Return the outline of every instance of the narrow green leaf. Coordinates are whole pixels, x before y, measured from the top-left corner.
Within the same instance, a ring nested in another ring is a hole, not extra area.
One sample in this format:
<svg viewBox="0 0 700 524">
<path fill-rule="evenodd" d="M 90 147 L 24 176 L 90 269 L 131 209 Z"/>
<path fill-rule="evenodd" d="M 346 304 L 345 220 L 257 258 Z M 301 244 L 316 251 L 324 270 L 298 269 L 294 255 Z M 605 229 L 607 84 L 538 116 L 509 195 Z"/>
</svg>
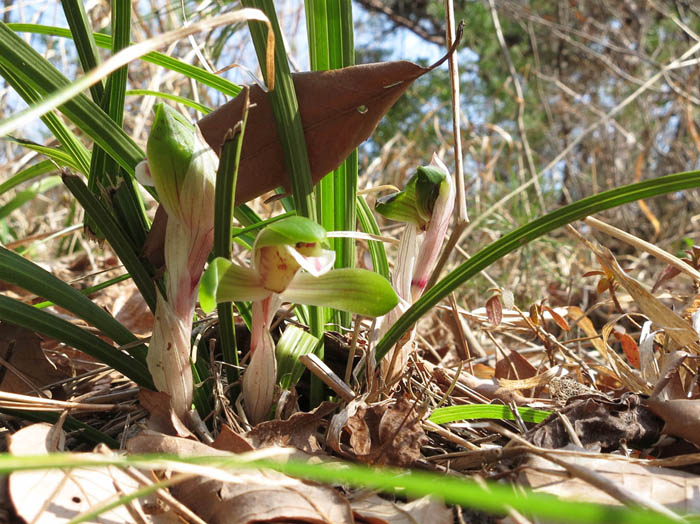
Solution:
<svg viewBox="0 0 700 524">
<path fill-rule="evenodd" d="M 15 143 L 23 147 L 41 154 L 54 161 L 49 163 L 55 171 L 57 165 L 63 167 L 68 167 L 81 173 L 81 166 L 77 163 L 72 155 L 64 150 L 35 143 L 31 141 L 13 137 L 6 137 L 5 140 Z M 5 184 L 0 187 L 4 188 Z"/>
<path fill-rule="evenodd" d="M 389 267 L 385 249 L 383 243 L 379 241 L 369 240 L 368 246 L 373 265 L 373 270 L 390 281 Z M 364 197 L 359 194 L 356 199 L 357 203 L 357 207 L 358 217 L 362 231 L 369 234 L 380 235 L 381 233 L 374 216 L 371 211 Z"/>
<path fill-rule="evenodd" d="M 61 145 L 64 149 L 66 154 L 72 159 L 71 162 L 77 171 L 86 174 L 89 172 L 90 159 L 90 153 L 78 138 L 66 126 L 58 117 L 55 113 L 47 113 L 41 117 L 42 122 L 46 125 L 51 133 Z M 33 88 L 25 81 L 13 72 L 12 68 L 8 68 L 0 64 L 0 74 L 8 83 L 28 105 L 32 105 L 41 101 L 41 95 L 37 90 Z M 25 142 L 25 146 L 30 147 Z"/>
<path fill-rule="evenodd" d="M 78 176 L 64 174 L 63 179 L 64 183 L 89 215 L 93 218 L 130 274 L 150 309 L 155 312 L 156 296 L 154 281 L 155 270 L 145 259 L 141 258 L 137 249 L 125 233 L 122 227 L 106 208 L 103 203 L 96 199 Z"/>
<path fill-rule="evenodd" d="M 220 76 L 210 73 L 203 69 L 186 63 L 158 52 L 150 52 L 140 58 L 145 61 L 172 71 L 177 72 L 202 84 L 213 88 L 226 95 L 233 97 L 237 96 L 241 89 L 238 85 L 234 84 Z M 9 27 L 18 32 L 25 32 L 48 35 L 65 38 L 71 38 L 71 32 L 64 28 L 34 24 L 10 23 Z M 97 33 L 92 33 L 98 47 L 111 49 L 113 39 L 108 35 Z"/>
<path fill-rule="evenodd" d="M 664 194 L 700 187 L 700 170 L 664 176 L 612 189 L 570 204 L 518 228 L 480 250 L 431 288 L 402 315 L 379 342 L 376 349 L 377 360 L 381 359 L 410 327 L 451 292 L 497 260 L 527 243 L 559 227 L 606 209 L 617 207 L 630 202 Z"/>
<path fill-rule="evenodd" d="M 273 0 L 243 0 L 242 4 L 246 7 L 258 8 L 270 19 L 275 35 L 275 67 L 274 90 L 269 93 L 271 104 L 283 150 L 287 172 L 289 173 L 292 191 L 298 215 L 315 219 L 315 207 L 311 195 L 313 187 L 304 134 L 294 87 L 290 72 L 283 40 L 276 14 Z M 262 24 L 255 22 L 248 23 L 262 71 L 265 71 L 266 41 L 266 29 Z M 266 78 L 266 83 L 270 85 L 272 79 Z"/>
<path fill-rule="evenodd" d="M 99 57 L 90 24 L 85 11 L 83 2 L 79 0 L 62 0 L 61 2 L 76 48 L 84 73 L 94 68 L 99 64 Z M 94 102 L 98 103 L 102 100 L 104 92 L 104 86 L 102 82 L 99 82 L 90 87 L 91 96 Z"/>
<path fill-rule="evenodd" d="M 442 407 L 434 410 L 428 420 L 437 424 L 444 424 L 463 420 L 480 419 L 493 419 L 514 420 L 515 418 L 510 407 L 505 405 L 487 404 L 477 404 L 475 405 L 463 405 Z M 546 419 L 553 412 L 549 411 L 522 407 L 517 407 L 518 411 L 524 422 L 539 423 Z"/>
<path fill-rule="evenodd" d="M 123 167 L 129 174 L 133 174 L 134 166 L 145 157 L 144 153 L 135 143 L 100 107 L 82 94 L 75 97 L 58 108 Z M 0 64 L 16 73 L 22 80 L 42 94 L 51 93 L 70 84 L 69 80 L 6 25 L 0 21 Z"/>
<path fill-rule="evenodd" d="M 548 522 L 564 522 L 593 524 L 677 524 L 678 520 L 662 514 L 639 508 L 567 501 L 551 495 L 524 490 L 514 490 L 512 486 L 494 482 L 477 481 L 465 476 L 450 476 L 439 473 L 367 466 L 344 462 L 316 464 L 291 460 L 252 460 L 244 454 L 222 457 L 180 457 L 164 454 L 142 455 L 114 455 L 107 456 L 57 453 L 29 456 L 0 455 L 0 473 L 8 474 L 16 471 L 96 467 L 111 465 L 123 468 L 131 466 L 149 470 L 160 469 L 178 470 L 178 464 L 192 464 L 219 468 L 228 472 L 243 469 L 271 469 L 291 476 L 323 483 L 373 489 L 410 498 L 436 496 L 446 503 L 498 514 L 506 513 L 513 509 L 523 514 L 539 517 Z"/>
<path fill-rule="evenodd" d="M 140 385 L 153 389 L 151 377 L 145 365 L 108 344 L 98 337 L 56 316 L 0 294 L 0 320 L 23 327 L 55 339 L 82 351 L 108 365 Z"/>
<path fill-rule="evenodd" d="M 226 260 L 230 259 L 232 254 L 232 226 L 234 215 L 234 206 L 239 164 L 248 116 L 248 103 L 246 102 L 241 122 L 233 123 L 233 135 L 230 140 L 225 140 L 222 149 L 217 172 L 215 200 L 214 243 L 213 250 L 215 257 L 222 257 Z M 229 383 L 235 383 L 239 377 L 239 363 L 233 311 L 233 306 L 231 302 L 221 302 L 217 307 L 219 322 L 219 331 L 224 361 L 232 365 L 227 367 L 227 372 Z M 247 98 L 247 89 L 245 94 Z"/>
<path fill-rule="evenodd" d="M 57 186 L 61 181 L 60 176 L 51 176 L 34 183 L 31 187 L 18 193 L 8 202 L 4 205 L 0 207 L 0 220 L 5 219 L 8 215 L 28 202 L 34 200 L 36 196 Z"/>
<path fill-rule="evenodd" d="M 188 98 L 168 93 L 167 93 L 144 89 L 132 89 L 125 92 L 125 96 L 151 96 L 166 99 L 182 104 L 195 110 L 205 115 L 211 112 L 213 109 Z"/>
<path fill-rule="evenodd" d="M 138 340 L 132 333 L 110 315 L 82 293 L 30 261 L 5 248 L 0 247 L 0 280 L 9 282 L 39 296 L 47 299 L 67 310 L 97 328 L 117 343 L 121 345 L 132 344 Z M 142 344 L 131 349 L 130 353 L 145 363 L 146 347 Z"/>
<path fill-rule="evenodd" d="M 288 389 L 296 385 L 306 368 L 299 360 L 300 356 L 314 352 L 314 350 L 319 343 L 319 339 L 299 328 L 295 326 L 289 325 L 285 330 L 276 345 L 275 350 L 277 365 L 277 379 L 278 383 L 282 389 Z"/>
<path fill-rule="evenodd" d="M 21 171 L 12 176 L 0 185 L 0 195 L 1 195 L 23 183 L 56 170 L 56 164 L 53 162 L 48 160 L 44 160 Z"/>
<path fill-rule="evenodd" d="M 396 306 L 398 302 L 398 298 L 391 285 L 385 278 L 374 272 L 360 269 L 345 268 L 332 270 L 318 277 L 313 276 L 307 273 L 298 273 L 281 296 L 286 301 L 303 304 L 328 307 L 372 317 L 384 315 Z"/>
</svg>

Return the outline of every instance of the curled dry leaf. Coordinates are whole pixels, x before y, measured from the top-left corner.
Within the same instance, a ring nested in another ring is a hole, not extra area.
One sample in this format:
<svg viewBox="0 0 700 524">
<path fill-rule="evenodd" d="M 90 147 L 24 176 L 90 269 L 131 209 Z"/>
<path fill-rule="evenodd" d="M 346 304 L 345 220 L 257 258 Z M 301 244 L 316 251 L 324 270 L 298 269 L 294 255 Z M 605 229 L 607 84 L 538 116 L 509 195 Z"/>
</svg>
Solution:
<svg viewBox="0 0 700 524">
<path fill-rule="evenodd" d="M 451 524 L 453 520 L 452 512 L 442 502 L 426 497 L 407 503 L 391 502 L 374 495 L 373 496 L 360 498 L 349 501 L 358 524 Z"/>
<path fill-rule="evenodd" d="M 600 395 L 590 395 L 572 402 L 559 412 L 568 418 L 583 446 L 589 449 L 599 449 L 605 451 L 615 451 L 623 440 L 629 447 L 642 448 L 651 446 L 660 436 L 662 421 L 643 405 L 637 395 L 630 394 L 618 401 L 611 401 Z M 529 441 L 540 447 L 558 449 L 571 444 L 570 436 L 560 417 L 554 414 L 530 430 L 526 436 Z"/>
<path fill-rule="evenodd" d="M 17 514 L 28 522 L 52 524 L 67 522 L 99 504 L 140 488 L 138 483 L 123 471 L 115 467 L 62 470 L 57 469 L 13 472 L 9 478 L 9 493 Z M 42 423 L 24 427 L 9 438 L 9 452 L 14 455 L 34 455 L 56 450 L 51 440 L 63 436 L 61 431 L 52 431 L 52 425 Z M 119 506 L 97 517 L 91 521 L 101 523 L 132 522 L 133 518 L 126 506 Z M 132 504 L 140 507 L 141 502 L 133 500 Z"/>
<path fill-rule="evenodd" d="M 410 467 L 422 458 L 421 447 L 428 441 L 421 423 L 424 413 L 422 409 L 416 409 L 415 403 L 402 397 L 397 400 L 387 403 L 368 405 L 361 400 L 354 400 L 340 413 L 334 417 L 329 428 L 328 444 L 340 454 L 366 463 L 402 467 Z"/>
<path fill-rule="evenodd" d="M 151 430 L 164 433 L 165 434 L 194 439 L 195 437 L 170 407 L 170 397 L 166 393 L 160 392 L 156 392 L 142 388 L 139 391 L 139 404 L 149 412 L 148 427 Z"/>
<path fill-rule="evenodd" d="M 338 404 L 330 402 L 324 402 L 312 411 L 307 413 L 303 412 L 296 413 L 286 420 L 275 420 L 260 423 L 245 435 L 246 439 L 252 443 L 253 447 L 257 449 L 274 446 L 293 447 L 307 453 L 316 453 L 322 450 L 316 435 L 319 425 L 325 417 L 337 408 Z"/>
<path fill-rule="evenodd" d="M 318 524 L 353 524 L 352 512 L 346 499 L 332 488 L 300 480 L 273 471 L 252 469 L 233 471 L 229 482 L 207 477 L 198 477 L 181 482 L 171 487 L 172 494 L 209 524 L 249 524 L 267 522 L 306 522 Z M 195 441 L 149 432 L 145 432 L 127 441 L 127 449 L 133 453 L 166 453 L 181 456 L 231 456 L 231 454 Z"/>
</svg>

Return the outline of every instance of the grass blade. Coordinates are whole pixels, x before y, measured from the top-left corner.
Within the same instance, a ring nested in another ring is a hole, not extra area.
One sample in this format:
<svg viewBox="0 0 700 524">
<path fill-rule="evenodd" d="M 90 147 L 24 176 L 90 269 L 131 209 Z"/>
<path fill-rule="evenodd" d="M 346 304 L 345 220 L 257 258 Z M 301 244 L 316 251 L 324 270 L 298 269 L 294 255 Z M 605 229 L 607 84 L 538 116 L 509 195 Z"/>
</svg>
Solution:
<svg viewBox="0 0 700 524">
<path fill-rule="evenodd" d="M 203 69 L 186 63 L 158 52 L 149 52 L 140 58 L 145 61 L 172 71 L 177 72 L 202 84 L 213 88 L 226 95 L 234 97 L 241 91 L 241 87 L 217 75 L 210 73 Z M 72 38 L 71 32 L 64 28 L 34 24 L 12 23 L 7 26 L 15 31 L 54 36 L 64 38 Z M 112 37 L 101 33 L 92 33 L 98 47 L 112 49 Z"/>
<path fill-rule="evenodd" d="M 235 193 L 238 174 L 238 170 L 248 115 L 248 99 L 246 98 L 241 122 L 234 123 L 233 136 L 229 139 L 225 139 L 222 149 L 217 173 L 215 197 L 214 245 L 214 255 L 229 260 L 232 255 L 232 225 L 234 214 Z M 231 384 L 239 379 L 239 363 L 233 311 L 233 306 L 231 302 L 222 302 L 217 305 L 221 342 L 224 361 L 232 365 L 227 367 L 228 380 Z M 247 89 L 243 95 L 247 97 Z"/>
<path fill-rule="evenodd" d="M 121 352 L 98 337 L 56 316 L 0 294 L 0 320 L 5 321 L 42 334 L 60 341 L 82 351 L 108 365 L 143 387 L 154 388 L 150 374 L 144 365 L 126 354 Z"/>
<path fill-rule="evenodd" d="M 154 283 L 154 271 L 150 264 L 139 256 L 139 253 L 118 222 L 107 209 L 89 190 L 78 176 L 67 174 L 63 174 L 64 183 L 89 215 L 93 218 L 130 274 L 150 309 L 155 312 L 156 294 Z"/>
<path fill-rule="evenodd" d="M 448 406 L 434 410 L 428 420 L 437 424 L 442 424 L 464 420 L 479 419 L 499 419 L 516 420 L 510 407 L 505 405 L 479 404 L 474 405 L 468 405 Z M 522 407 L 517 407 L 518 411 L 524 422 L 539 423 L 546 419 L 552 412 L 548 411 Z"/>
<path fill-rule="evenodd" d="M 55 163 L 49 160 L 44 160 L 25 169 L 17 173 L 0 185 L 0 195 L 1 195 L 23 183 L 48 173 L 54 172 L 57 168 Z M 70 158 L 68 155 L 65 155 L 66 160 Z M 71 168 L 75 166 L 67 166 Z M 51 150 L 54 151 L 61 151 L 59 150 Z"/>
<path fill-rule="evenodd" d="M 451 292 L 497 260 L 525 244 L 557 228 L 595 213 L 631 202 L 673 192 L 700 187 L 700 171 L 692 171 L 664 176 L 612 189 L 580 200 L 548 214 L 518 228 L 485 247 L 451 272 L 430 289 L 403 314 L 379 342 L 376 349 L 377 361 L 381 359 L 408 329 L 428 311 Z"/>
<path fill-rule="evenodd" d="M 357 213 L 362 231 L 369 234 L 377 235 L 381 235 L 377 222 L 364 197 L 359 194 L 356 199 L 357 203 Z M 369 240 L 368 246 L 373 265 L 373 270 L 383 276 L 388 280 L 391 280 L 389 271 L 389 267 L 385 248 L 383 243 L 379 241 Z"/>
<path fill-rule="evenodd" d="M 83 71 L 88 71 L 97 67 L 99 60 L 97 48 L 84 7 L 83 2 L 79 0 L 62 0 L 62 7 L 72 35 Z M 103 99 L 104 89 L 102 82 L 98 82 L 89 88 L 94 102 L 98 103 Z"/>
<path fill-rule="evenodd" d="M 120 445 L 118 441 L 94 428 L 78 420 L 71 416 L 67 416 L 63 421 L 63 429 L 77 433 L 75 436 L 93 444 L 98 444 L 103 443 L 113 449 L 119 449 Z M 9 415 L 17 417 L 23 420 L 37 422 L 46 422 L 52 424 L 57 423 L 61 414 L 53 412 L 29 411 L 4 408 L 0 408 L 0 412 Z"/>
<path fill-rule="evenodd" d="M 136 337 L 119 322 L 85 295 L 37 265 L 7 249 L 0 247 L 0 280 L 11 283 L 53 302 L 94 326 L 121 346 L 138 341 Z M 146 349 L 144 345 L 140 345 L 129 351 L 133 356 L 145 363 L 145 357 Z"/>
</svg>

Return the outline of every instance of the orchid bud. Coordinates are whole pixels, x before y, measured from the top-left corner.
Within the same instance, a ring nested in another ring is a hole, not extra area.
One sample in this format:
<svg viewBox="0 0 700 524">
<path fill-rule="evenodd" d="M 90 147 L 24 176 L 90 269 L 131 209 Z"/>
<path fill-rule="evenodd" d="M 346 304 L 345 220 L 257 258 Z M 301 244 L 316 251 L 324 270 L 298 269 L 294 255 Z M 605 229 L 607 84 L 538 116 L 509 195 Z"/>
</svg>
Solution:
<svg viewBox="0 0 700 524">
<path fill-rule="evenodd" d="M 199 130 L 182 115 L 167 105 L 159 104 L 155 106 L 155 117 L 147 145 L 148 169 L 139 168 L 140 179 L 149 174 L 159 196 L 161 202 L 169 216 L 176 218 L 191 229 L 200 229 L 213 223 L 213 204 L 216 172 L 218 160 L 215 154 L 203 139 Z"/>
<path fill-rule="evenodd" d="M 449 174 L 433 166 L 424 166 L 417 169 L 415 174 L 411 177 L 402 191 L 378 199 L 374 209 L 388 219 L 409 223 L 414 225 L 424 232 L 432 217 L 436 201 L 440 193 L 448 182 Z"/>
</svg>

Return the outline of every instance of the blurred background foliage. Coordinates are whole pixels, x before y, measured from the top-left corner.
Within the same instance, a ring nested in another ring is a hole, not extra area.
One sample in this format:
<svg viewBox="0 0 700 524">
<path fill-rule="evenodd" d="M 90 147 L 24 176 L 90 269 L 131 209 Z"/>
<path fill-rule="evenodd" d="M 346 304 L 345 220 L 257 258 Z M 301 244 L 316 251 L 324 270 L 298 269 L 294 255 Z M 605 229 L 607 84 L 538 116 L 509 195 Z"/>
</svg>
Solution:
<svg viewBox="0 0 700 524">
<path fill-rule="evenodd" d="M 694 0 L 455 0 L 456 16 L 466 24 L 460 53 L 462 120 L 469 208 L 474 227 L 460 244 L 467 253 L 537 216 L 589 195 L 637 180 L 700 168 L 700 66 L 697 52 L 672 69 L 666 66 L 700 41 L 700 7 Z M 434 150 L 442 150 L 448 165 L 453 167 L 448 74 L 445 66 L 419 79 L 389 113 L 360 152 L 361 188 L 381 183 L 401 185 L 417 165 L 425 164 Z M 441 0 L 356 0 L 354 6 L 358 63 L 405 58 L 428 65 L 445 51 L 444 8 Z M 501 267 L 489 268 L 501 286 L 517 288 L 523 299 L 541 298 L 543 286 L 553 290 L 565 287 L 573 274 L 592 260 L 578 260 L 563 233 L 533 243 Z M 675 253 L 695 237 L 697 191 L 690 191 L 607 212 L 606 219 Z M 221 74 L 238 83 L 249 83 L 258 69 L 246 27 L 233 25 L 172 46 L 164 52 L 214 71 L 234 64 L 243 66 Z M 148 0 L 133 3 L 132 39 L 136 42 L 192 21 L 241 7 L 237 2 Z M 76 221 L 74 207 L 49 205 L 62 198 L 62 188 L 48 187 L 45 200 L 33 201 L 32 210 L 14 209 L 0 229 L 3 244 L 60 228 Z M 221 94 L 140 60 L 129 67 L 129 88 L 176 93 L 214 108 L 226 100 Z M 308 70 L 303 4 L 296 0 L 277 2 L 293 70 Z M 4 0 L 1 20 L 66 26 L 59 2 L 19 3 Z M 69 40 L 29 34 L 32 43 L 71 79 L 80 73 L 75 51 Z M 138 142 L 144 144 L 155 97 L 127 96 L 125 128 Z M 0 158 L 4 166 L 0 182 L 40 158 L 12 141 L 3 141 Z M 109 2 L 98 0 L 85 4 L 95 31 L 109 34 Z M 10 115 L 24 104 L 0 79 L 0 116 Z M 41 143 L 49 136 L 39 123 L 21 136 Z M 534 183 L 493 208 L 506 195 L 529 182 L 538 175 L 540 192 Z M 494 20 L 500 22 L 505 48 L 498 41 Z M 15 195 L 11 192 L 0 196 L 0 207 Z M 618 112 L 618 106 L 632 95 L 634 99 Z M 478 288 L 483 290 L 493 284 L 482 279 Z M 515 80 L 522 86 L 522 98 L 517 97 Z M 510 71 L 505 55 L 506 49 L 514 68 Z"/>
</svg>

